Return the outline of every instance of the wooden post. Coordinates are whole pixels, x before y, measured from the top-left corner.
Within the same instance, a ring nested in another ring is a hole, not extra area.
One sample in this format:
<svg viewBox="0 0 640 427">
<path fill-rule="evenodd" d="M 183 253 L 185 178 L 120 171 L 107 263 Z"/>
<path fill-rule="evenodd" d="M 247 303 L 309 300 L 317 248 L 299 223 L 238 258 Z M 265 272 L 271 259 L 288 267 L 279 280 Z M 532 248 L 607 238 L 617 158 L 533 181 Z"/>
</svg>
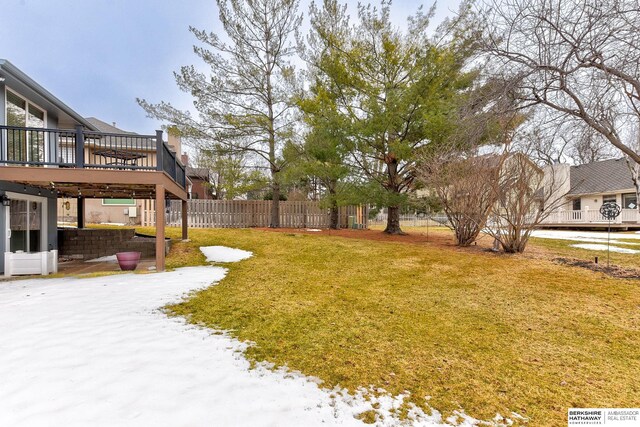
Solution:
<svg viewBox="0 0 640 427">
<path fill-rule="evenodd" d="M 164 271 L 165 265 L 165 190 L 164 185 L 156 184 L 156 198 L 155 200 L 156 204 L 155 209 L 156 207 L 156 271 Z"/>
<path fill-rule="evenodd" d="M 77 200 L 77 229 L 81 229 L 85 228 L 85 199 L 82 197 L 78 197 Z"/>
<path fill-rule="evenodd" d="M 181 201 L 182 207 L 182 239 L 187 241 L 188 237 L 188 203 L 185 199 Z"/>
</svg>

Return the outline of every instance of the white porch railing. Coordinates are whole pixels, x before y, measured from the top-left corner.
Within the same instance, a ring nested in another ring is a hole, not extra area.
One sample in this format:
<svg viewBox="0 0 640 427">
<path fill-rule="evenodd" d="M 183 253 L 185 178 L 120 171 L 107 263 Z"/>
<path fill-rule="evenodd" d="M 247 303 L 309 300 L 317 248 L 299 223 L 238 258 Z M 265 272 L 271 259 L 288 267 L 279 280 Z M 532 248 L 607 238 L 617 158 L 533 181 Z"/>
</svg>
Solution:
<svg viewBox="0 0 640 427">
<path fill-rule="evenodd" d="M 608 223 L 608 220 L 603 217 L 598 210 L 559 210 L 550 213 L 544 220 L 543 223 L 550 224 L 580 224 L 603 223 Z M 630 223 L 640 223 L 640 215 L 637 209 L 623 209 L 619 217 L 615 220 L 611 221 L 613 224 Z"/>
<path fill-rule="evenodd" d="M 636 209 L 623 209 L 620 217 L 621 217 L 622 222 L 633 222 L 640 223 L 640 214 L 638 210 Z"/>
</svg>

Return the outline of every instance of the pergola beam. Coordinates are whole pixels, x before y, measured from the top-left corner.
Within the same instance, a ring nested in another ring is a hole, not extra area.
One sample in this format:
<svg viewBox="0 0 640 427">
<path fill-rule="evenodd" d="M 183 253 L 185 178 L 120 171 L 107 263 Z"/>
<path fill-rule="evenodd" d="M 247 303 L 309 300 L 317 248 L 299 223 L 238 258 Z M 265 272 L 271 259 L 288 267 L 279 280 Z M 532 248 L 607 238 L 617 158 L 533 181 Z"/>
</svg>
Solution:
<svg viewBox="0 0 640 427">
<path fill-rule="evenodd" d="M 79 189 L 96 187 L 97 183 L 105 186 L 103 193 L 108 193 L 106 186 L 116 186 L 120 185 L 148 187 L 152 190 L 155 185 L 160 184 L 164 186 L 165 190 L 177 198 L 185 200 L 189 197 L 186 190 L 182 188 L 164 172 L 152 171 L 107 170 L 99 169 L 31 168 L 20 167 L 2 166 L 0 170 L 0 180 L 3 180 L 43 187 L 49 187 L 53 184 L 62 186 L 72 184 Z M 108 197 L 108 195 L 93 195 L 93 197 Z"/>
</svg>

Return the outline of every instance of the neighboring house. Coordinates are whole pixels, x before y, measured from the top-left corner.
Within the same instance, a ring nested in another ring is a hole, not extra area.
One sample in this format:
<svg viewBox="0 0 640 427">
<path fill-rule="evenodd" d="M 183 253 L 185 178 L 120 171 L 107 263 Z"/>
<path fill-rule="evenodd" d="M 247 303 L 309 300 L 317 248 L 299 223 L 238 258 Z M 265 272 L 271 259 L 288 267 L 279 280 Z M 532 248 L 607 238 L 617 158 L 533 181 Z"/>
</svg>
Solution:
<svg viewBox="0 0 640 427">
<path fill-rule="evenodd" d="M 189 156 L 185 151 L 181 156 L 182 162 L 186 167 L 186 173 L 189 180 L 188 187 L 189 199 L 199 199 L 208 200 L 215 199 L 212 184 L 212 172 L 208 168 L 196 167 L 191 167 L 189 164 Z"/>
<path fill-rule="evenodd" d="M 186 237 L 186 177 L 184 167 L 164 140 L 162 130 L 152 135 L 138 135 L 129 133 L 101 131 L 95 123 L 84 118 L 8 61 L 0 59 L 0 200 L 0 253 L 0 272 L 7 274 L 46 274 L 56 270 L 58 242 L 57 237 L 57 198 L 72 198 L 77 200 L 79 229 L 84 226 L 85 200 L 95 199 L 126 198 L 156 199 L 157 213 L 156 265 L 159 270 L 164 269 L 164 211 L 165 197 L 183 200 L 183 237 Z"/>
<path fill-rule="evenodd" d="M 189 189 L 189 195 L 190 199 L 196 199 L 209 200 L 213 199 L 211 181 L 211 171 L 206 168 L 191 167 L 187 166 L 186 171 L 187 176 L 191 182 Z"/>
<path fill-rule="evenodd" d="M 562 198 L 558 207 L 548 216 L 543 225 L 548 226 L 575 227 L 603 227 L 608 225 L 608 221 L 600 215 L 599 210 L 603 203 L 611 201 L 617 203 L 622 209 L 621 214 L 613 223 L 616 228 L 637 228 L 640 224 L 637 195 L 629 168 L 625 158 L 607 160 L 576 166 L 564 164 L 555 165 L 547 171 L 553 170 L 557 179 L 564 182 L 556 192 Z"/>
</svg>

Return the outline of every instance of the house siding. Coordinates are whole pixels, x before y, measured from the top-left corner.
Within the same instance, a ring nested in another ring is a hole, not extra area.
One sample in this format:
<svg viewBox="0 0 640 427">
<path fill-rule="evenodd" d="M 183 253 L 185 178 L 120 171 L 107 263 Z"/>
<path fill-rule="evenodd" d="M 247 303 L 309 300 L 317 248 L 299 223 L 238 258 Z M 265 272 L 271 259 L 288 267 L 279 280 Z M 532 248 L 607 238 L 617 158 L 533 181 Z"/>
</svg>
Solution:
<svg viewBox="0 0 640 427">
<path fill-rule="evenodd" d="M 57 249 L 57 195 L 53 192 L 34 187 L 22 185 L 4 181 L 0 181 L 0 195 L 4 195 L 6 191 L 17 193 L 45 197 L 47 198 L 47 250 Z M 6 223 L 6 207 L 0 205 L 0 273 L 4 273 L 4 253 L 6 249 L 6 231 L 8 227 Z M 6 106 L 5 102 L 6 84 L 0 82 L 0 124 L 6 124 Z M 56 115 L 51 111 L 47 110 L 47 119 L 45 125 L 48 128 L 58 128 L 58 121 Z M 53 143 L 49 145 L 49 154 L 50 158 L 55 158 L 56 154 L 56 148 Z M 32 102 L 30 98 L 20 91 L 12 89 L 14 92 Z"/>
<path fill-rule="evenodd" d="M 205 181 L 199 178 L 189 177 L 192 182 L 191 192 L 191 198 L 194 199 L 209 200 L 214 198 L 211 194 L 211 188 L 205 185 Z"/>
<path fill-rule="evenodd" d="M 5 84 L 0 82 L 0 125 L 4 125 L 6 124 L 5 113 Z"/>
</svg>

